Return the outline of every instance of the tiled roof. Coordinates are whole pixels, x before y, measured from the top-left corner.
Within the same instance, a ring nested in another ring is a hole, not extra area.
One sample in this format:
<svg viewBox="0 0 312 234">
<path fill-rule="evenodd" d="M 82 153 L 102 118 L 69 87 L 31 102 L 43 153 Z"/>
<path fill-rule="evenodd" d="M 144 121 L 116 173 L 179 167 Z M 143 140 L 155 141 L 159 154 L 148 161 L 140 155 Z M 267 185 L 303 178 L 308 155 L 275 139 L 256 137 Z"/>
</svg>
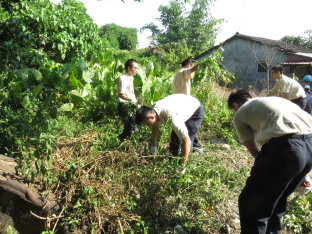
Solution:
<svg viewBox="0 0 312 234">
<path fill-rule="evenodd" d="M 197 57 L 198 58 L 199 58 L 212 51 L 229 42 L 233 40 L 238 38 L 247 40 L 262 44 L 268 45 L 270 46 L 277 47 L 281 50 L 285 50 L 287 52 L 293 53 L 297 53 L 312 54 L 312 49 L 310 49 L 293 45 L 280 40 L 273 40 L 265 38 L 250 36 L 237 33 L 236 34 L 218 45 L 211 48 Z"/>
</svg>

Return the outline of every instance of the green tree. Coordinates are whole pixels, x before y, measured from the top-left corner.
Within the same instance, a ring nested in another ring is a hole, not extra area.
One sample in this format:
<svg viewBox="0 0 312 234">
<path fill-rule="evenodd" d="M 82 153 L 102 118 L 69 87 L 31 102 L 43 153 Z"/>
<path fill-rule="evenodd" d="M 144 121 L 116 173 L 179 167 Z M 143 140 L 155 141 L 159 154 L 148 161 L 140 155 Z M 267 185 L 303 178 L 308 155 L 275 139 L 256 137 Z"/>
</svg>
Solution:
<svg viewBox="0 0 312 234">
<path fill-rule="evenodd" d="M 132 50 L 136 49 L 138 42 L 137 29 L 124 27 L 114 24 L 106 24 L 100 28 L 99 33 L 102 38 L 106 39 L 110 45 L 112 47 L 117 49 L 126 50 Z"/>
<path fill-rule="evenodd" d="M 312 30 L 308 30 L 303 33 L 306 35 L 302 36 L 293 36 L 295 35 L 289 36 L 284 36 L 281 40 L 291 44 L 308 48 L 312 49 Z"/>
<path fill-rule="evenodd" d="M 147 24 L 140 30 L 150 30 L 152 33 L 151 39 L 153 45 L 158 45 L 185 40 L 190 49 L 193 54 L 198 54 L 210 47 L 213 46 L 218 28 L 217 26 L 223 21 L 211 18 L 209 14 L 209 4 L 211 4 L 212 0 L 195 0 L 190 11 L 186 11 L 186 6 L 182 0 L 171 0 L 167 6 L 161 5 L 158 10 L 162 14 L 158 20 L 161 22 L 163 29 L 160 29 L 156 24 L 152 23 Z"/>
<path fill-rule="evenodd" d="M 11 67 L 16 67 L 21 66 L 32 67 L 42 63 L 45 57 L 61 63 L 68 62 L 73 58 L 80 58 L 90 60 L 95 60 L 100 55 L 103 42 L 99 35 L 98 27 L 87 14 L 83 3 L 75 0 L 63 0 L 61 4 L 56 5 L 47 0 L 21 0 L 19 1 L 11 1 L 5 4 L 6 8 L 0 8 L 0 66 Z M 0 2 L 2 7 L 4 2 Z"/>
</svg>

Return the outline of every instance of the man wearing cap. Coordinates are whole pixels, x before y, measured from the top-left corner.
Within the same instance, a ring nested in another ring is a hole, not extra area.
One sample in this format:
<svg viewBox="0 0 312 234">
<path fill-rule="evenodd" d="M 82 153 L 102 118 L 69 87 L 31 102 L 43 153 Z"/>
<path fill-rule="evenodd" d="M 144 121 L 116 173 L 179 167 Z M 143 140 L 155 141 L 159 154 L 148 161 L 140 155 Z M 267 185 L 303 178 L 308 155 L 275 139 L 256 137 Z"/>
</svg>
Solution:
<svg viewBox="0 0 312 234">
<path fill-rule="evenodd" d="M 168 120 L 171 121 L 172 129 L 170 144 L 170 151 L 174 156 L 178 156 L 182 147 L 181 163 L 185 163 L 187 160 L 196 134 L 200 127 L 204 113 L 201 103 L 194 97 L 190 95 L 180 94 L 173 94 L 154 103 L 153 107 L 142 106 L 137 110 L 135 119 L 137 124 L 143 124 L 149 126 L 152 130 L 151 151 L 156 154 L 157 150 L 157 141 L 159 130 L 159 124 L 164 123 Z"/>
<path fill-rule="evenodd" d="M 286 213 L 287 198 L 297 187 L 306 174 L 312 169 L 312 117 L 307 113 L 291 102 L 279 97 L 266 97 L 252 98 L 248 91 L 241 89 L 231 93 L 228 99 L 228 107 L 235 113 L 233 118 L 234 126 L 238 134 L 240 140 L 255 159 L 255 161 L 245 185 L 239 197 L 239 210 L 241 229 L 241 234 L 249 234 L 253 233 L 262 234 L 270 233 L 275 234 L 281 233 L 282 225 L 282 216 Z M 262 145 L 260 150 L 257 144 Z"/>
<path fill-rule="evenodd" d="M 272 70 L 272 78 L 276 80 L 276 84 L 273 89 L 270 93 L 269 96 L 277 95 L 289 100 L 294 103 L 301 107 L 301 109 L 305 109 L 307 103 L 306 94 L 302 86 L 295 80 L 283 75 L 283 66 L 279 65 L 277 65 L 272 67 L 271 72 Z"/>
</svg>

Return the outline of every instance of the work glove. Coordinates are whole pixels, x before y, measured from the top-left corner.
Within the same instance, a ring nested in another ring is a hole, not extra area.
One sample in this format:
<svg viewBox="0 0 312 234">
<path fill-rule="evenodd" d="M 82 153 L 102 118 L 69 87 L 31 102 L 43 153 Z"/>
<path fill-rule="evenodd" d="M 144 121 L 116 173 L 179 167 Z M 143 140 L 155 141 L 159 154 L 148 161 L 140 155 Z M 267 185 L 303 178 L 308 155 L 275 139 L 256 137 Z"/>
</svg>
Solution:
<svg viewBox="0 0 312 234">
<path fill-rule="evenodd" d="M 130 101 L 130 103 L 136 106 L 138 105 L 138 101 L 135 99 L 134 99 Z"/>
</svg>

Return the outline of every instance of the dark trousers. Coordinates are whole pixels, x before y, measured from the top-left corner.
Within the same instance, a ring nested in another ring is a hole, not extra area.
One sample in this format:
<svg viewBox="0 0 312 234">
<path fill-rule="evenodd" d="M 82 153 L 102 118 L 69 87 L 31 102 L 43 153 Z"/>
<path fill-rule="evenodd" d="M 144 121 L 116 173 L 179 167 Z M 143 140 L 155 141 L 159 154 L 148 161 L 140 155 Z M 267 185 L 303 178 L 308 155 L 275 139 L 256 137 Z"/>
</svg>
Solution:
<svg viewBox="0 0 312 234">
<path fill-rule="evenodd" d="M 131 136 L 132 132 L 136 127 L 135 119 L 134 115 L 136 110 L 136 106 L 130 103 L 123 103 L 119 102 L 118 107 L 118 114 L 120 117 L 123 123 L 124 127 L 123 131 L 119 136 L 119 140 L 122 141 Z"/>
<path fill-rule="evenodd" d="M 312 164 L 312 134 L 306 135 L 287 135 L 271 139 L 269 142 L 263 145 L 260 152 L 256 158 L 255 162 L 245 186 L 240 195 L 239 200 L 239 211 L 241 226 L 241 234 L 274 234 L 281 233 L 282 225 L 282 217 L 286 211 L 287 198 L 296 188 L 303 177 L 311 170 Z"/>
<path fill-rule="evenodd" d="M 186 126 L 188 130 L 188 134 L 190 138 L 191 141 L 191 145 L 195 147 L 200 147 L 200 145 L 197 138 L 197 133 L 199 129 L 204 115 L 204 111 L 202 105 L 199 106 L 199 107 L 194 113 L 185 123 Z M 170 151 L 173 156 L 177 156 L 179 155 L 181 150 L 182 142 L 178 137 L 174 131 L 173 130 L 171 134 L 170 147 Z"/>
<path fill-rule="evenodd" d="M 290 101 L 298 105 L 301 109 L 305 110 L 307 104 L 307 100 L 306 96 L 305 98 L 299 97 L 301 98 L 294 99 Z"/>
</svg>

